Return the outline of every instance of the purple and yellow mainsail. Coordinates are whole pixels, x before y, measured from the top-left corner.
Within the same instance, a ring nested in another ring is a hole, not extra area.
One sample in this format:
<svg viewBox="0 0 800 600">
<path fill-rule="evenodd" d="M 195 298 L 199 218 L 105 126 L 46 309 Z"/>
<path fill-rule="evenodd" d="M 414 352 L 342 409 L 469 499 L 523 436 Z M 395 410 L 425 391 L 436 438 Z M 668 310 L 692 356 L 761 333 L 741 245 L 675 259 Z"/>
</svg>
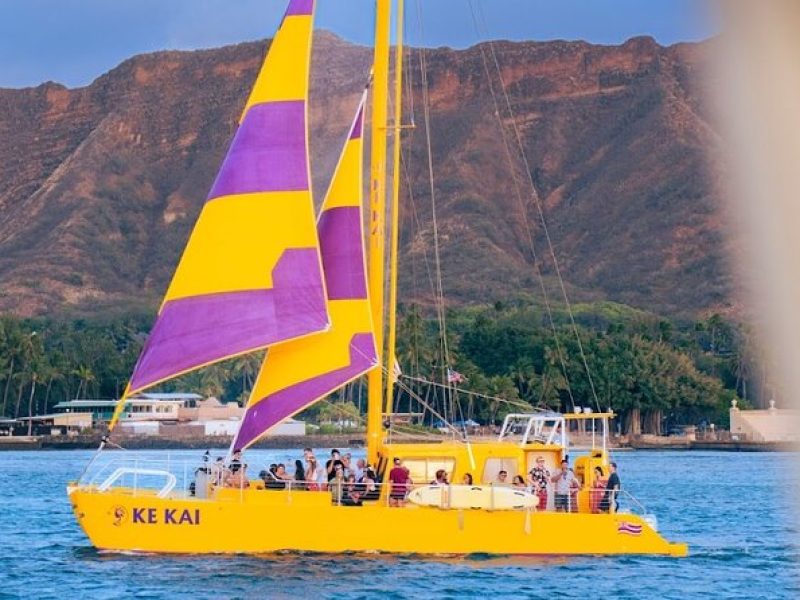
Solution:
<svg viewBox="0 0 800 600">
<path fill-rule="evenodd" d="M 322 207 L 317 225 L 329 303 L 331 326 L 326 332 L 278 345 L 270 350 L 259 374 L 234 444 L 235 448 L 245 448 L 258 439 L 272 427 L 376 366 L 377 356 L 367 289 L 362 219 L 362 135 L 365 92 Z"/>
<path fill-rule="evenodd" d="M 314 0 L 291 0 L 243 111 L 237 131 L 182 256 L 149 337 L 134 370 L 126 396 L 180 374 L 237 355 L 324 330 L 329 324 L 311 191 L 308 160 L 307 101 Z"/>
</svg>

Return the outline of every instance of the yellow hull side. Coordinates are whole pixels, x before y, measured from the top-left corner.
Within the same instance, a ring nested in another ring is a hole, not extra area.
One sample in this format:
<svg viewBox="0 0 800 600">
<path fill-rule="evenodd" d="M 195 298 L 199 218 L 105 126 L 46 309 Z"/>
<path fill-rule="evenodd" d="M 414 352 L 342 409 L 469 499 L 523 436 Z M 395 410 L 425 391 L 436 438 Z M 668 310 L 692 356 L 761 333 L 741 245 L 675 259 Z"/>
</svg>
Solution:
<svg viewBox="0 0 800 600">
<path fill-rule="evenodd" d="M 69 487 L 68 491 L 76 518 L 95 547 L 106 550 L 170 553 L 268 553 L 285 550 L 331 553 L 350 552 L 375 552 L 429 554 L 467 554 L 476 553 L 530 555 L 631 554 L 687 555 L 687 545 L 669 543 L 638 516 L 629 514 L 599 514 L 472 510 L 444 510 L 437 508 L 409 506 L 398 508 L 379 503 L 359 507 L 333 506 L 328 493 L 302 491 L 220 490 L 214 499 L 158 498 L 154 495 L 132 495 L 130 490 L 121 488 L 101 493 L 91 488 Z M 640 535 L 620 533 L 617 526 L 622 522 L 641 527 Z"/>
</svg>

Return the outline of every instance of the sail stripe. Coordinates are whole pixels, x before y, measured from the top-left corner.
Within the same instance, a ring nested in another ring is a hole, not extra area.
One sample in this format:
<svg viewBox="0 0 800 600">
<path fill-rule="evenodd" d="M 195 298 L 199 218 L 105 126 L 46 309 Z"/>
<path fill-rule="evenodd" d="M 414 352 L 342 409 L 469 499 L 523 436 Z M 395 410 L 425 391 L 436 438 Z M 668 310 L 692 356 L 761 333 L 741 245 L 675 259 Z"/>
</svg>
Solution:
<svg viewBox="0 0 800 600">
<path fill-rule="evenodd" d="M 361 106 L 354 122 L 354 124 L 350 133 L 349 140 L 353 140 L 358 139 L 362 137 L 363 121 L 363 111 L 365 107 Z"/>
<path fill-rule="evenodd" d="M 364 274 L 361 241 L 360 236 L 342 237 L 341 231 L 359 232 L 361 228 L 361 212 L 358 207 L 348 206 L 341 206 L 325 210 L 320 217 L 318 229 L 320 237 L 320 247 L 327 286 L 328 300 L 367 299 L 366 279 Z"/>
<path fill-rule="evenodd" d="M 291 0 L 291 1 L 286 11 L 286 16 L 303 15 L 311 15 L 313 11 L 313 0 Z"/>
<path fill-rule="evenodd" d="M 350 344 L 349 361 L 346 366 L 297 383 L 259 400 L 245 415 L 235 444 L 237 448 L 246 447 L 266 430 L 304 407 L 305 403 L 298 403 L 298 399 L 316 399 L 325 395 L 357 377 L 374 366 L 375 354 L 375 342 L 372 333 L 361 333 L 353 336 Z"/>
<path fill-rule="evenodd" d="M 241 124 L 209 195 L 209 199 L 238 194 L 278 191 L 303 191 L 309 189 L 308 171 L 306 166 L 305 101 L 299 100 L 260 103 L 251 107 Z M 269 131 L 271 135 L 264 135 L 264 131 Z"/>
<path fill-rule="evenodd" d="M 257 347 L 261 347 L 323 329 L 327 323 L 325 298 L 316 250 L 312 248 L 286 250 L 272 273 L 274 287 L 270 289 L 252 290 L 194 296 L 166 302 L 149 337 L 131 381 L 131 389 L 137 389 L 218 359 L 220 355 L 233 356 Z"/>
<path fill-rule="evenodd" d="M 308 81 L 314 0 L 291 0 L 245 106 L 239 126 L 175 272 L 150 335 L 132 375 L 128 391 L 129 395 L 175 376 L 233 356 L 322 331 L 328 327 L 327 301 L 309 177 L 307 119 Z"/>
<path fill-rule="evenodd" d="M 377 352 L 366 283 L 362 212 L 361 208 L 363 175 L 362 162 L 363 143 L 360 134 L 362 128 L 364 96 L 358 110 L 324 201 L 317 225 L 326 286 L 329 300 L 328 305 L 331 325 L 328 331 L 278 345 L 270 350 L 259 374 L 234 445 L 243 448 L 257 440 L 272 427 L 376 366 Z"/>
</svg>

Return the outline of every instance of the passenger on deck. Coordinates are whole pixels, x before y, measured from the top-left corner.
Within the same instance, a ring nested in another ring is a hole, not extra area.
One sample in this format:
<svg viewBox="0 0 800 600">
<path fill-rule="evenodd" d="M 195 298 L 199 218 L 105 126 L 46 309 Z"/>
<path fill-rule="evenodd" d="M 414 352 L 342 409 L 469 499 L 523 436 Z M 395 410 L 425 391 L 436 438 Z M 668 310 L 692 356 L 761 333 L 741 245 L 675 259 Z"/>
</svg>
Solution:
<svg viewBox="0 0 800 600">
<path fill-rule="evenodd" d="M 281 481 L 285 482 L 289 482 L 293 481 L 293 477 L 287 472 L 284 463 L 279 463 L 276 468 L 275 473 L 276 478 Z"/>
<path fill-rule="evenodd" d="M 370 494 L 376 492 L 376 477 L 374 473 L 368 467 L 364 472 L 363 476 L 358 480 L 359 485 L 365 494 Z"/>
<path fill-rule="evenodd" d="M 250 484 L 246 474 L 247 465 L 241 462 L 236 465 L 235 471 L 233 463 L 231 466 L 231 471 L 225 480 L 225 487 L 243 489 L 248 488 Z"/>
<path fill-rule="evenodd" d="M 521 475 L 515 475 L 513 478 L 512 483 L 512 487 L 520 489 L 526 489 L 526 486 L 527 487 L 523 478 Z"/>
<path fill-rule="evenodd" d="M 281 489 L 285 489 L 285 483 L 278 478 L 276 474 L 278 465 L 274 463 L 270 464 L 268 470 L 260 471 L 259 476 L 265 483 L 265 489 L 272 490 Z"/>
<path fill-rule="evenodd" d="M 538 506 L 538 510 L 546 510 L 548 501 L 548 482 L 551 476 L 550 471 L 546 468 L 543 456 L 538 456 L 536 460 L 536 466 L 531 469 L 529 473 L 529 484 L 531 491 L 537 495 L 539 499 Z"/>
<path fill-rule="evenodd" d="M 565 458 L 561 463 L 561 469 L 550 479 L 555 485 L 555 510 L 558 512 L 571 512 L 571 494 L 574 488 L 580 488 L 580 485 L 570 467 L 568 462 Z"/>
<path fill-rule="evenodd" d="M 319 491 L 320 487 L 318 482 L 319 480 L 321 470 L 315 458 L 312 453 L 307 459 L 305 471 L 306 482 L 307 489 L 311 491 Z"/>
<path fill-rule="evenodd" d="M 344 471 L 343 465 L 337 465 L 334 469 L 334 477 L 329 481 L 328 485 L 332 498 L 334 504 L 341 505 L 346 493 Z"/>
<path fill-rule="evenodd" d="M 235 449 L 231 455 L 231 459 L 229 465 L 230 470 L 234 472 L 237 471 L 242 461 L 242 451 L 239 449 Z"/>
<path fill-rule="evenodd" d="M 335 471 L 337 466 L 341 466 L 344 470 L 344 464 L 341 458 L 340 451 L 334 448 L 331 452 L 331 458 L 326 462 L 325 469 L 327 476 L 327 481 L 329 482 L 333 480 L 336 475 Z"/>
<path fill-rule="evenodd" d="M 600 512 L 618 512 L 618 493 L 621 488 L 621 484 L 619 476 L 616 471 L 618 466 L 612 461 L 609 466 L 610 475 L 606 484 L 605 493 L 601 501 L 600 508 Z"/>
<path fill-rule="evenodd" d="M 305 483 L 306 479 L 305 475 L 305 471 L 302 460 L 295 460 L 295 467 L 294 480 L 291 486 L 295 489 L 305 489 L 306 487 Z"/>
<path fill-rule="evenodd" d="M 389 474 L 389 481 L 391 485 L 389 503 L 390 506 L 399 507 L 404 505 L 409 486 L 413 483 L 409 475 L 409 470 L 402 465 L 400 458 L 394 458 L 394 465 Z"/>
<path fill-rule="evenodd" d="M 355 474 L 356 481 L 359 483 L 365 474 L 366 463 L 364 459 L 357 459 L 355 466 L 351 471 L 354 476 Z"/>
<path fill-rule="evenodd" d="M 494 483 L 497 485 L 507 486 L 508 484 L 507 479 L 507 475 L 508 475 L 506 470 L 500 470 L 497 477 L 497 481 Z"/>
<path fill-rule="evenodd" d="M 344 497 L 342 500 L 342 504 L 349 506 L 361 506 L 362 504 L 361 498 L 363 494 L 355 480 L 355 475 L 351 473 L 347 477 L 345 485 L 345 492 Z"/>
<path fill-rule="evenodd" d="M 604 495 L 607 481 L 604 476 L 603 469 L 599 466 L 594 467 L 594 480 L 592 484 L 590 495 L 590 508 L 592 513 L 600 513 L 600 506 L 601 502 Z"/>
<path fill-rule="evenodd" d="M 346 477 L 350 475 L 353 467 L 352 456 L 350 453 L 345 453 L 341 458 L 344 468 L 345 475 Z"/>
<path fill-rule="evenodd" d="M 466 472 L 462 478 L 462 485 L 469 485 L 469 486 L 473 485 L 473 478 L 471 474 Z"/>
<path fill-rule="evenodd" d="M 438 469 L 435 474 L 435 480 L 431 482 L 431 485 L 449 485 L 449 481 L 447 479 L 447 472 L 443 469 Z"/>
<path fill-rule="evenodd" d="M 571 467 L 569 471 L 573 474 L 574 482 L 571 487 L 570 494 L 570 512 L 578 512 L 578 493 L 582 486 L 581 480 L 575 475 L 574 471 Z"/>
</svg>

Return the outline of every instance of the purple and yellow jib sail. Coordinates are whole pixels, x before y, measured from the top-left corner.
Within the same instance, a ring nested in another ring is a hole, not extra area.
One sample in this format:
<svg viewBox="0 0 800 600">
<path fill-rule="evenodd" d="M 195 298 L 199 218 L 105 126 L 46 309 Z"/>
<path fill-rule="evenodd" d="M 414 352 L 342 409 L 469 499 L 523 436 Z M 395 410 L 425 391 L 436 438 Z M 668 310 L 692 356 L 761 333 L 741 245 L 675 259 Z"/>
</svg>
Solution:
<svg viewBox="0 0 800 600">
<path fill-rule="evenodd" d="M 254 442 L 275 425 L 373 368 L 378 362 L 367 290 L 361 205 L 362 201 L 362 133 L 365 92 L 320 212 L 318 231 L 331 317 L 331 328 L 326 332 L 279 345 L 270 350 L 260 372 L 233 447 L 244 448 Z"/>
<path fill-rule="evenodd" d="M 134 370 L 126 396 L 180 374 L 234 356 L 323 330 L 329 325 L 310 183 L 308 154 L 307 101 L 314 0 L 291 0 L 242 114 L 240 124 L 172 280 L 152 330 Z"/>
</svg>

